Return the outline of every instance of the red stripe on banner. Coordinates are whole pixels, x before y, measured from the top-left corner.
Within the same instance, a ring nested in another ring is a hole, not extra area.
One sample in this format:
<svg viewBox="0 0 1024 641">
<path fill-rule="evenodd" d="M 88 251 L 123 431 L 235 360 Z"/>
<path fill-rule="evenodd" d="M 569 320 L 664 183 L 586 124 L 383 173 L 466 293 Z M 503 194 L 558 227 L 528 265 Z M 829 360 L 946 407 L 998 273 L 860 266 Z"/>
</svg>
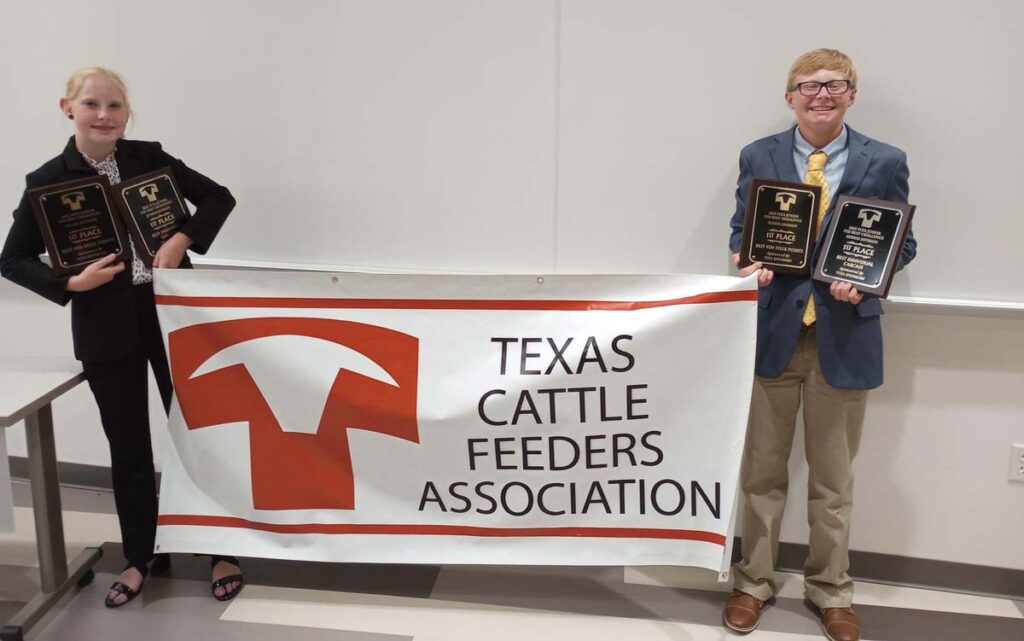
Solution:
<svg viewBox="0 0 1024 641">
<path fill-rule="evenodd" d="M 155 295 L 156 304 L 167 306 L 249 308 L 284 308 L 405 309 L 525 311 L 633 311 L 642 309 L 680 305 L 722 303 L 757 300 L 757 290 L 741 291 L 712 292 L 681 298 L 653 301 L 546 300 L 483 300 L 461 299 L 385 299 L 250 297 L 215 297 Z"/>
<path fill-rule="evenodd" d="M 725 546 L 725 536 L 708 531 L 647 528 L 559 527 L 545 528 L 501 528 L 443 525 L 377 524 L 284 524 L 256 522 L 240 518 L 197 515 L 161 515 L 158 519 L 159 526 L 192 526 L 237 528 L 284 534 L 360 534 L 383 535 L 440 535 L 494 537 L 563 537 L 697 540 Z"/>
</svg>

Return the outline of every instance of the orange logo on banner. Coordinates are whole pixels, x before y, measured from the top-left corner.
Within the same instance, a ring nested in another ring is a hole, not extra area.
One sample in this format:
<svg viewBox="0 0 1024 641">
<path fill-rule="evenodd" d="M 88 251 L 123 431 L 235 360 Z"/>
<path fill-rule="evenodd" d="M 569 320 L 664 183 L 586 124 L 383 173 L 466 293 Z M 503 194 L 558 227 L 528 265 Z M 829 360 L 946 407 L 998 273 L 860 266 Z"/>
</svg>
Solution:
<svg viewBox="0 0 1024 641">
<path fill-rule="evenodd" d="M 268 510 L 321 509 L 354 509 L 354 481 L 347 432 L 351 428 L 376 432 L 419 443 L 416 415 L 418 356 L 418 338 L 392 330 L 354 322 L 311 318 L 250 318 L 193 325 L 168 334 L 169 357 L 174 387 L 186 424 L 190 430 L 236 422 L 248 422 L 254 508 Z M 397 386 L 345 369 L 338 369 L 315 434 L 284 432 L 245 364 L 235 364 L 194 377 L 193 373 L 215 354 L 233 345 L 265 337 L 284 335 L 303 336 L 326 340 L 353 349 L 374 361 L 392 377 Z"/>
</svg>

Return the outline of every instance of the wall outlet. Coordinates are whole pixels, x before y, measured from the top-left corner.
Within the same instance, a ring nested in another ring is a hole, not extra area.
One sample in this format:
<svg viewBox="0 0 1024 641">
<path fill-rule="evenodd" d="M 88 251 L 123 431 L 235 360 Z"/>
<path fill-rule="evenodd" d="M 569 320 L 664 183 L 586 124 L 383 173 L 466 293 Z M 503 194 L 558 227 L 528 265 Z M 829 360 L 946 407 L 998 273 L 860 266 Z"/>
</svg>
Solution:
<svg viewBox="0 0 1024 641">
<path fill-rule="evenodd" d="M 1011 457 L 1009 479 L 1015 481 L 1020 481 L 1024 482 L 1024 445 L 1020 444 L 1014 444 L 1011 448 Z"/>
</svg>

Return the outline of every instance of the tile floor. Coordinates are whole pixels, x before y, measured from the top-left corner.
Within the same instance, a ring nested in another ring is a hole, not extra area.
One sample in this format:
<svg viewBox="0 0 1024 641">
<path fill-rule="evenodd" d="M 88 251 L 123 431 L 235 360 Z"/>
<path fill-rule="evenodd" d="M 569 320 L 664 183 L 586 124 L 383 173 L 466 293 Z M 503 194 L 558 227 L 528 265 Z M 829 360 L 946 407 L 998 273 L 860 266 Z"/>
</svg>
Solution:
<svg viewBox="0 0 1024 641">
<path fill-rule="evenodd" d="M 325 638 L 340 641 L 521 641 L 623 641 L 725 641 L 742 638 L 722 628 L 720 621 L 724 592 L 701 571 L 682 568 L 451 566 L 411 566 L 305 563 L 244 558 L 247 587 L 232 603 L 219 603 L 209 596 L 207 559 L 175 554 L 170 577 L 149 577 L 142 596 L 116 612 L 102 606 L 103 595 L 122 565 L 117 524 L 109 492 L 64 487 L 62 494 L 69 557 L 85 546 L 102 545 L 104 551 L 94 583 L 71 593 L 32 631 L 29 641 L 133 639 L 156 641 L 189 639 L 318 641 Z M 1010 600 L 858 582 L 856 602 L 865 641 L 1024 641 L 1024 604 Z M 37 591 L 34 538 L 27 486 L 15 482 L 15 532 L 0 534 L 0 622 L 11 615 Z M 751 641 L 809 641 L 824 638 L 815 616 L 802 599 L 799 576 L 781 575 L 782 592 L 755 632 L 742 637 Z"/>
</svg>

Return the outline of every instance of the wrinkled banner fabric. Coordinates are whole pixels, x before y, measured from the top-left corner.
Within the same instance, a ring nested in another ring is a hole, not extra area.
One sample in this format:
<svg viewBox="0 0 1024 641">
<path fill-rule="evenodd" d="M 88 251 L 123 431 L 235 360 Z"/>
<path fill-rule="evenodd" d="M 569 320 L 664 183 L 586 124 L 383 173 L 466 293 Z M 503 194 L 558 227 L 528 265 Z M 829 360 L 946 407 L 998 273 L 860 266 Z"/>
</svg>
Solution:
<svg viewBox="0 0 1024 641">
<path fill-rule="evenodd" d="M 157 270 L 157 304 L 175 388 L 161 488 L 157 548 L 161 552 L 228 553 L 242 556 L 343 562 L 599 565 L 688 565 L 724 572 L 730 555 L 738 477 L 752 382 L 756 316 L 755 280 L 704 276 L 443 276 L 189 270 Z"/>
</svg>

